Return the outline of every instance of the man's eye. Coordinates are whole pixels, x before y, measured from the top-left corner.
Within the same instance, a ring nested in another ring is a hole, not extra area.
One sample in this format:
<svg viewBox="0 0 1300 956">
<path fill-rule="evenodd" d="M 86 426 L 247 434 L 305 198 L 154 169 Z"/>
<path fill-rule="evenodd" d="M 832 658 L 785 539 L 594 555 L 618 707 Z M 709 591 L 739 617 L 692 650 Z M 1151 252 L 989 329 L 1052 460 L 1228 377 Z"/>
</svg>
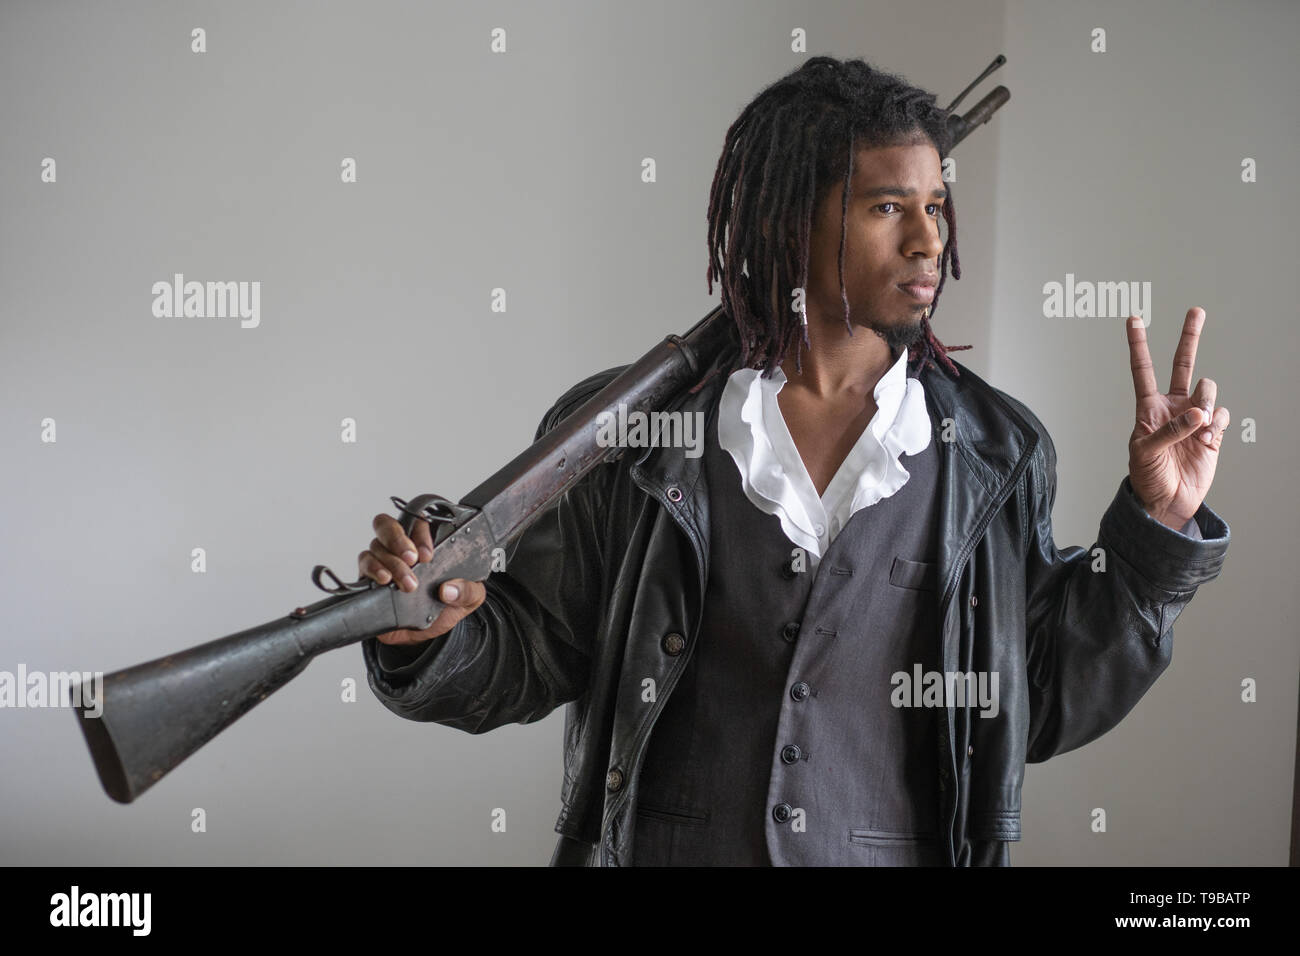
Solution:
<svg viewBox="0 0 1300 956">
<path fill-rule="evenodd" d="M 938 218 L 942 212 L 942 204 L 928 204 L 926 208 L 933 211 L 929 214 L 934 218 Z M 880 204 L 876 208 L 883 211 L 888 211 L 885 207 L 896 207 L 898 203 L 889 202 Z"/>
</svg>

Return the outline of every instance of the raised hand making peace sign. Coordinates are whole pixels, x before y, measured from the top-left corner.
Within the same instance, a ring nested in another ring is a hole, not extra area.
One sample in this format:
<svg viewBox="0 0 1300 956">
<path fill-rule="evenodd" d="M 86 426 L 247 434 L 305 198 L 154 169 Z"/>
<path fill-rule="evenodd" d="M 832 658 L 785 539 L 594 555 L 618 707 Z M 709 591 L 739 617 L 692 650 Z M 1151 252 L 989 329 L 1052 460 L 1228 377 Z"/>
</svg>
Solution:
<svg viewBox="0 0 1300 956">
<path fill-rule="evenodd" d="M 1171 528 L 1181 529 L 1200 507 L 1213 481 L 1222 439 L 1230 420 L 1227 407 L 1215 407 L 1217 387 L 1213 379 L 1201 378 L 1189 394 L 1199 336 L 1205 320 L 1205 311 L 1195 306 L 1187 312 L 1180 340 L 1175 352 L 1169 392 L 1159 393 L 1141 319 L 1130 315 L 1126 324 L 1133 380 L 1136 396 L 1136 423 L 1129 442 L 1129 477 L 1134 493 L 1149 515 Z"/>
</svg>

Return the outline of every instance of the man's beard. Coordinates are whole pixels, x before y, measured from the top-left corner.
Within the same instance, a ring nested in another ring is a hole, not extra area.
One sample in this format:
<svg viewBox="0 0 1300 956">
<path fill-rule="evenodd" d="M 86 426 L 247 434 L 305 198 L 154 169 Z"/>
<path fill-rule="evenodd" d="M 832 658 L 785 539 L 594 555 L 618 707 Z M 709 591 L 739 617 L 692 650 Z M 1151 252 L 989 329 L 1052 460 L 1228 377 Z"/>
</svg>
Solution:
<svg viewBox="0 0 1300 956">
<path fill-rule="evenodd" d="M 893 356 L 898 357 L 901 352 L 923 341 L 926 334 L 920 311 L 914 317 L 899 323 L 883 324 L 873 320 L 868 322 L 866 326 L 885 341 Z"/>
</svg>

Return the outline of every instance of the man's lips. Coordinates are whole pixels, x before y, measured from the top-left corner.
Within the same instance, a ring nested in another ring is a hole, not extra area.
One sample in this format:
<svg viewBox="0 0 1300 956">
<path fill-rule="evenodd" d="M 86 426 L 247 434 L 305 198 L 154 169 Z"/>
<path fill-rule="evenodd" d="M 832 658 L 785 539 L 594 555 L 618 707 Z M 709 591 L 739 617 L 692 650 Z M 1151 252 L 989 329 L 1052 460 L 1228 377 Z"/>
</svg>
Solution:
<svg viewBox="0 0 1300 956">
<path fill-rule="evenodd" d="M 926 277 L 899 284 L 896 286 L 910 297 L 921 302 L 932 302 L 934 298 L 938 280 Z"/>
</svg>

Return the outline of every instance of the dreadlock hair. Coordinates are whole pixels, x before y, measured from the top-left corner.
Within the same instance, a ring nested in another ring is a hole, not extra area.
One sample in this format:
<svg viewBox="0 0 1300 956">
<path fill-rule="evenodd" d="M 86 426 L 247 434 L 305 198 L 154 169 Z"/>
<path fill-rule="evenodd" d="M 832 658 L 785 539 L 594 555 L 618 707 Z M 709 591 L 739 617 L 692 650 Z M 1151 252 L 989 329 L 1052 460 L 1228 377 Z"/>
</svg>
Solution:
<svg viewBox="0 0 1300 956">
<path fill-rule="evenodd" d="M 839 269 L 846 328 L 853 335 L 843 277 L 848 204 L 855 152 L 859 149 L 921 143 L 928 138 L 943 159 L 951 148 L 948 111 L 935 105 L 935 96 L 911 85 L 899 76 L 874 69 L 861 59 L 843 60 L 819 55 L 763 90 L 743 111 L 728 131 L 710 192 L 708 289 L 712 295 L 714 276 L 719 277 L 723 307 L 734 323 L 740 338 L 739 368 L 762 367 L 766 376 L 782 363 L 797 339 L 796 368 L 801 369 L 802 349 L 810 345 L 802 318 L 787 305 L 794 287 L 807 289 L 810 229 L 817 205 L 837 179 L 844 181 Z M 944 365 L 954 377 L 961 375 L 946 353 L 972 346 L 944 346 L 932 331 L 928 315 L 923 318 L 924 339 L 909 348 L 909 365 Z M 942 211 L 949 230 L 940 258 L 940 275 L 930 313 L 937 307 L 951 258 L 953 278 L 960 279 L 955 210 L 950 191 Z M 797 232 L 797 254 L 792 256 L 790 237 Z M 774 233 L 770 240 L 764 233 L 764 225 Z M 763 289 L 771 298 L 764 304 Z"/>
</svg>

